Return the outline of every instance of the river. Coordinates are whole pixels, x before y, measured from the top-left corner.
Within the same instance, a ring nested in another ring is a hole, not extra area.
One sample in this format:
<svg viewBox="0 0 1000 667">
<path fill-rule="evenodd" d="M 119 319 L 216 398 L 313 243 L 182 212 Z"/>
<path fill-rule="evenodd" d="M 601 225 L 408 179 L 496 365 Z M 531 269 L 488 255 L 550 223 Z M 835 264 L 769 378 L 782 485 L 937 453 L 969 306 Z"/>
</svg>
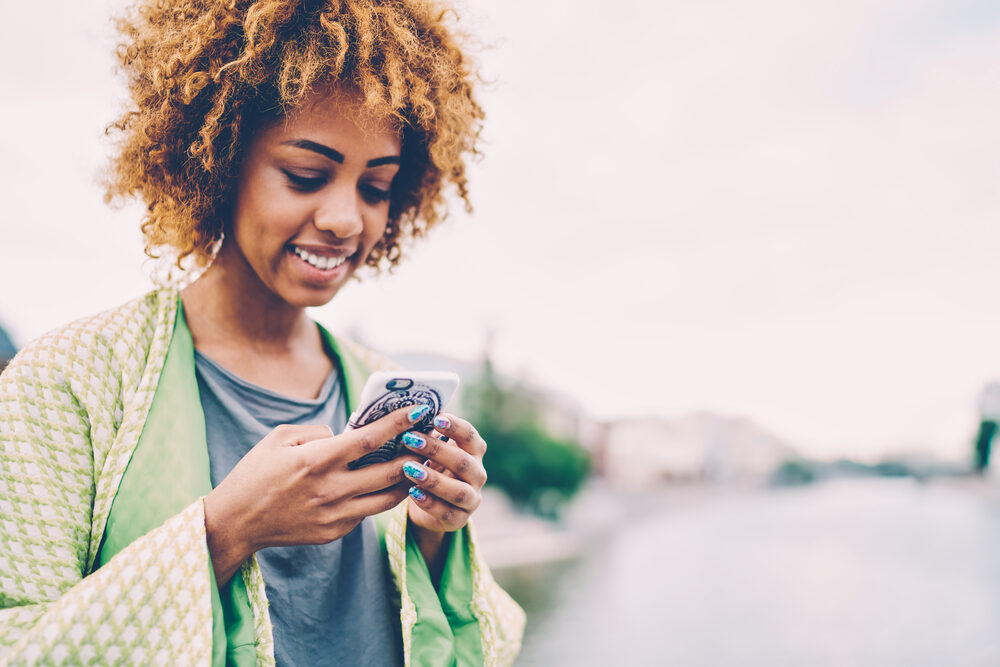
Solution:
<svg viewBox="0 0 1000 667">
<path fill-rule="evenodd" d="M 706 501 L 667 509 L 622 527 L 591 543 L 582 556 L 551 563 L 498 569 L 497 579 L 527 609 L 529 624 L 518 665 L 848 666 L 968 666 L 1000 664 L 1000 492 L 985 483 L 870 479 L 830 481 L 806 487 L 707 496 Z"/>
</svg>

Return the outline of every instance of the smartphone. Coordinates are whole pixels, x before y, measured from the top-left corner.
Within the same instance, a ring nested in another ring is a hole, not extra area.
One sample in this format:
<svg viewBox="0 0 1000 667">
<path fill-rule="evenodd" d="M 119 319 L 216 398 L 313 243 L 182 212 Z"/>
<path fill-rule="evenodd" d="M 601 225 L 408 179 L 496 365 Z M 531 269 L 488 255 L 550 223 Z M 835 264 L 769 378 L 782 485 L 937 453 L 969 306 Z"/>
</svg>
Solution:
<svg viewBox="0 0 1000 667">
<path fill-rule="evenodd" d="M 433 429 L 433 419 L 453 396 L 459 385 L 459 376 L 451 372 L 429 371 L 375 371 L 368 379 L 362 391 L 358 409 L 348 419 L 347 430 L 359 428 L 379 419 L 400 408 L 426 404 L 432 409 L 409 430 L 429 434 Z M 408 451 L 402 443 L 400 434 L 377 449 L 348 464 L 349 469 L 354 470 L 369 465 L 390 460 L 398 456 L 404 451 Z"/>
</svg>

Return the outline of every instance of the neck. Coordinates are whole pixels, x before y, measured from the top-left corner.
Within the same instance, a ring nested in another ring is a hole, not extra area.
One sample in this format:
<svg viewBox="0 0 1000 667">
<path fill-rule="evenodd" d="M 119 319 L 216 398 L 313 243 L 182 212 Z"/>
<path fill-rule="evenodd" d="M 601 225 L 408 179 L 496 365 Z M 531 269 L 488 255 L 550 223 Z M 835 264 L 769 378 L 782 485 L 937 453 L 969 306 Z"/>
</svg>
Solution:
<svg viewBox="0 0 1000 667">
<path fill-rule="evenodd" d="M 228 250 L 228 245 L 224 243 L 212 265 L 193 283 L 184 289 L 181 294 L 186 316 L 196 347 L 223 340 L 227 346 L 245 344 L 261 350 L 287 350 L 297 342 L 314 338 L 319 342 L 318 331 L 306 315 L 304 308 L 290 305 L 267 287 L 239 253 Z"/>
</svg>

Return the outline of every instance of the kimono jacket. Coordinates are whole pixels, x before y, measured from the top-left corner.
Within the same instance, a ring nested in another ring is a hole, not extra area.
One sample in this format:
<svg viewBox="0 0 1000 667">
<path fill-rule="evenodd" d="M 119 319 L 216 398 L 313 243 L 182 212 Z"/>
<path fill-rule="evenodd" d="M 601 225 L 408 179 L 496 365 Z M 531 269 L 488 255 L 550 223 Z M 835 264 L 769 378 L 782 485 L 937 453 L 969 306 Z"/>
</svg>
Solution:
<svg viewBox="0 0 1000 667">
<path fill-rule="evenodd" d="M 46 334 L 23 350 L 0 377 L 0 666 L 29 664 L 274 665 L 273 642 L 262 575 L 255 558 L 250 558 L 228 585 L 217 588 L 206 542 L 203 498 L 211 489 L 204 422 L 194 370 L 193 345 L 175 290 L 165 289 Z M 511 664 L 518 653 L 525 620 L 523 612 L 496 584 L 477 549 L 470 525 L 453 536 L 441 583 L 435 588 L 412 537 L 407 535 L 407 501 L 377 519 L 380 539 L 398 595 L 404 655 L 406 665 Z M 379 364 L 373 354 L 323 332 L 341 364 L 350 411 L 370 369 Z"/>
</svg>

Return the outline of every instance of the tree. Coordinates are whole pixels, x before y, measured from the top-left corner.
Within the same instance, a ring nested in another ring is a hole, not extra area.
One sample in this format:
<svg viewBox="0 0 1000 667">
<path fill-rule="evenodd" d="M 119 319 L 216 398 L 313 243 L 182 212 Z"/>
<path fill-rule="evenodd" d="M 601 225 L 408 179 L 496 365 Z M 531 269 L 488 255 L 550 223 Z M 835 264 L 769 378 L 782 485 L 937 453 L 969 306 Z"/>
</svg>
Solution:
<svg viewBox="0 0 1000 667">
<path fill-rule="evenodd" d="M 562 506 L 578 491 L 590 472 L 591 462 L 588 454 L 578 443 L 549 434 L 541 425 L 539 399 L 519 388 L 507 389 L 501 386 L 487 357 L 480 377 L 467 392 L 465 401 L 473 421 L 489 446 L 484 461 L 489 474 L 489 483 L 503 490 L 516 505 L 550 518 L 556 518 Z"/>
</svg>

